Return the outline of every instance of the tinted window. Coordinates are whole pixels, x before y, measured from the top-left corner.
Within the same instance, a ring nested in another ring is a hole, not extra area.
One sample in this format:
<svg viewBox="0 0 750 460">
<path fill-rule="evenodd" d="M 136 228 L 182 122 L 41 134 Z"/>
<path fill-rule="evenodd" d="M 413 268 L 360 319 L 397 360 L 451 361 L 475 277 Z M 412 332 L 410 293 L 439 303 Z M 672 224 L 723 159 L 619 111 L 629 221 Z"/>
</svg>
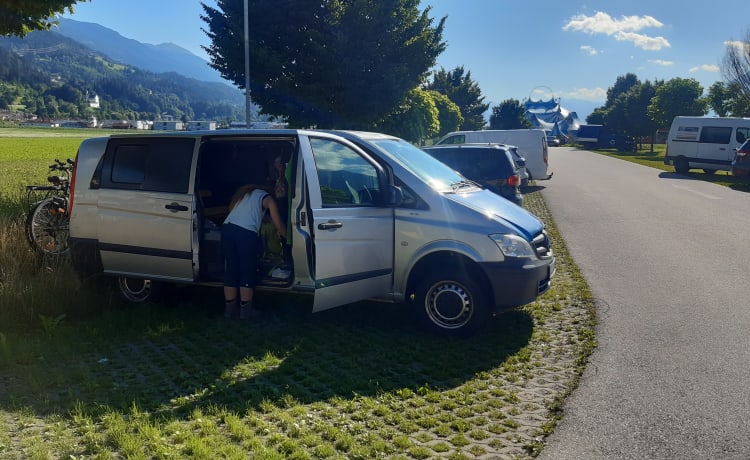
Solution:
<svg viewBox="0 0 750 460">
<path fill-rule="evenodd" d="M 700 142 L 707 143 L 725 144 L 729 143 L 731 137 L 732 131 L 732 127 L 704 127 L 701 132 L 700 138 Z"/>
<path fill-rule="evenodd" d="M 461 144 L 465 144 L 465 135 L 453 135 L 440 142 L 440 145 Z"/>
<path fill-rule="evenodd" d="M 468 178 L 477 180 L 486 179 L 494 179 L 510 175 L 513 168 L 511 161 L 505 150 L 488 148 L 436 148 L 427 150 L 428 153 Z"/>
<path fill-rule="evenodd" d="M 195 138 L 135 138 L 118 138 L 110 140 L 101 169 L 97 173 L 101 178 L 101 186 L 105 188 L 117 188 L 164 192 L 187 193 L 189 189 L 189 183 Z"/>
<path fill-rule="evenodd" d="M 324 207 L 356 206 L 372 206 L 376 204 L 380 195 L 380 188 L 377 170 L 374 165 L 347 146 L 333 140 L 312 138 L 311 143 L 321 190 L 322 203 Z"/>
<path fill-rule="evenodd" d="M 737 128 L 736 135 L 736 142 L 740 143 L 744 143 L 749 137 L 750 139 L 750 128 L 746 128 L 740 127 L 741 128 Z"/>
</svg>

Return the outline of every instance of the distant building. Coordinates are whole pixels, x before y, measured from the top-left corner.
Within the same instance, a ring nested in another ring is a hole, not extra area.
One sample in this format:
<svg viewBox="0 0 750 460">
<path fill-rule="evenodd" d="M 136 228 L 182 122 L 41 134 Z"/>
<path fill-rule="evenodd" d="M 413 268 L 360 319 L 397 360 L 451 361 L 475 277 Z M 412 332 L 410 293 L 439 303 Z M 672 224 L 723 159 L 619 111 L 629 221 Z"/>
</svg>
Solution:
<svg viewBox="0 0 750 460">
<path fill-rule="evenodd" d="M 555 136 L 572 136 L 578 129 L 581 123 L 576 112 L 570 111 L 564 108 L 560 104 L 560 99 L 552 97 L 550 100 L 534 100 L 528 99 L 524 101 L 524 107 L 526 111 L 527 118 L 535 129 L 544 129 L 548 135 Z"/>
<path fill-rule="evenodd" d="M 188 121 L 185 129 L 188 131 L 203 130 L 217 130 L 217 123 L 214 121 Z"/>
<path fill-rule="evenodd" d="M 88 103 L 89 107 L 94 108 L 100 108 L 100 101 L 98 95 L 88 96 Z"/>
<path fill-rule="evenodd" d="M 181 131 L 185 129 L 184 123 L 180 121 L 154 121 L 152 130 L 169 131 Z"/>
</svg>

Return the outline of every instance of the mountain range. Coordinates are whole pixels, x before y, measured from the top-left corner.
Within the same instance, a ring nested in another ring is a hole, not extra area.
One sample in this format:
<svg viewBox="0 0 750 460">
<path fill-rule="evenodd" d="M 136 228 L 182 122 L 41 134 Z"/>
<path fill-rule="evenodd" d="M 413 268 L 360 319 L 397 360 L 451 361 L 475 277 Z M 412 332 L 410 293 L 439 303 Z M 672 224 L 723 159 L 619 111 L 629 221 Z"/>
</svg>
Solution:
<svg viewBox="0 0 750 460">
<path fill-rule="evenodd" d="M 169 116 L 179 119 L 201 119 L 223 121 L 244 120 L 244 93 L 225 80 L 201 58 L 174 44 L 150 45 L 122 37 L 116 32 L 99 25 L 61 18 L 60 27 L 47 31 L 34 31 L 23 37 L 0 37 L 0 108 L 35 115 L 44 119 L 97 117 L 103 119 L 159 119 Z M 97 100 L 93 106 L 91 99 L 95 96 Z"/>
<path fill-rule="evenodd" d="M 174 72 L 197 80 L 229 84 L 216 70 L 211 68 L 207 61 L 185 49 L 172 43 L 165 43 L 157 45 L 145 44 L 133 39 L 125 38 L 117 32 L 98 24 L 78 21 L 67 18 L 60 18 L 58 26 L 53 31 L 76 41 L 95 51 L 99 52 L 118 62 L 156 73 L 163 73 Z"/>
</svg>

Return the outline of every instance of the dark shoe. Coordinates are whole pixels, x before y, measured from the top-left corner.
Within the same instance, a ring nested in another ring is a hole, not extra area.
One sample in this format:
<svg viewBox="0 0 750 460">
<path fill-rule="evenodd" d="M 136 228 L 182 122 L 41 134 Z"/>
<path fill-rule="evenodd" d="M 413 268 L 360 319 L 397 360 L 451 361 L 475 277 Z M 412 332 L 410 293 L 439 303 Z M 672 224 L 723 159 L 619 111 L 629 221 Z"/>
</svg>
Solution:
<svg viewBox="0 0 750 460">
<path fill-rule="evenodd" d="M 224 318 L 231 319 L 237 317 L 239 310 L 239 302 L 235 299 L 234 301 L 226 302 L 225 303 Z"/>
<path fill-rule="evenodd" d="M 262 316 L 262 312 L 256 308 L 251 305 L 240 305 L 240 311 L 239 316 L 241 320 L 252 320 L 260 318 Z"/>
</svg>

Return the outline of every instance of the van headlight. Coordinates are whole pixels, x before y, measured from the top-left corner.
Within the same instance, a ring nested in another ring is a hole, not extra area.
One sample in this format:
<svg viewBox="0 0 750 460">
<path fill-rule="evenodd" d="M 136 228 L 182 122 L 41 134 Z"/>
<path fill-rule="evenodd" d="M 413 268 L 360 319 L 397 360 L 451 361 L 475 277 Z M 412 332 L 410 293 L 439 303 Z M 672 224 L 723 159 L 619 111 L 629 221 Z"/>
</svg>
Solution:
<svg viewBox="0 0 750 460">
<path fill-rule="evenodd" d="M 495 243 L 506 257 L 523 258 L 533 258 L 536 254 L 529 242 L 518 236 L 510 234 L 491 234 L 489 236 Z"/>
</svg>

